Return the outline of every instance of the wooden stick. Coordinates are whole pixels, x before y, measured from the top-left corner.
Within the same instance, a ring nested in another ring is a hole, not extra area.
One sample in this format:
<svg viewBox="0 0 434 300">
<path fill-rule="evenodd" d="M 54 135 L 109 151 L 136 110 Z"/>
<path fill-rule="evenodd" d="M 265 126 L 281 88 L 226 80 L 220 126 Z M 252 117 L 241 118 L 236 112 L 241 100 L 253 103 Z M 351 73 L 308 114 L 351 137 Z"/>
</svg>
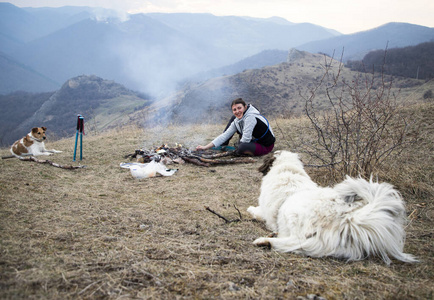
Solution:
<svg viewBox="0 0 434 300">
<path fill-rule="evenodd" d="M 173 159 L 172 156 L 176 156 L 190 163 L 200 166 L 208 167 L 211 165 L 237 164 L 240 163 L 253 163 L 257 161 L 250 157 L 236 157 L 228 159 L 217 159 L 223 157 L 227 157 L 235 154 L 235 151 L 227 151 L 222 153 L 212 154 L 200 154 L 196 152 L 185 151 L 179 148 L 167 148 L 164 155 L 169 156 Z M 134 153 L 129 155 L 125 156 L 125 158 L 130 157 L 135 157 Z"/>
<path fill-rule="evenodd" d="M 186 155 L 186 157 L 188 157 L 198 159 L 203 162 L 211 164 L 227 164 L 246 163 L 252 163 L 256 162 L 253 158 L 249 157 L 239 157 L 230 159 L 226 159 L 222 160 L 205 158 L 200 156 L 194 155 Z"/>
<path fill-rule="evenodd" d="M 43 164 L 48 164 L 53 166 L 56 167 L 64 169 L 75 169 L 84 168 L 85 166 L 60 165 L 60 164 L 52 162 L 53 161 L 47 160 L 40 160 L 32 156 L 31 156 L 27 158 L 25 157 L 19 157 L 20 160 L 25 161 L 32 161 Z"/>
<path fill-rule="evenodd" d="M 6 159 L 15 158 L 17 157 L 13 155 L 8 155 L 10 156 L 3 156 L 2 159 Z M 21 156 L 31 156 L 34 154 L 30 153 L 25 153 L 21 154 Z"/>
<path fill-rule="evenodd" d="M 235 151 L 228 151 L 224 152 L 215 154 L 208 155 L 206 154 L 202 154 L 196 153 L 195 155 L 208 159 L 219 158 L 234 155 L 235 153 Z"/>
<path fill-rule="evenodd" d="M 212 164 L 228 164 L 247 163 L 252 163 L 256 162 L 253 158 L 249 157 L 245 157 L 228 159 L 224 159 L 220 160 L 216 159 L 209 159 L 198 157 L 197 158 L 204 162 Z"/>
<path fill-rule="evenodd" d="M 219 214 L 213 210 L 211 209 L 207 206 L 205 206 L 205 209 L 209 211 L 225 221 L 227 223 L 237 222 L 241 221 L 241 218 L 239 219 L 229 220 L 223 216 Z M 241 217 L 241 215 L 239 216 Z"/>
<path fill-rule="evenodd" d="M 239 215 L 239 219 L 242 220 L 242 216 L 240 211 L 235 204 L 233 205 L 234 207 L 237 211 Z"/>
<path fill-rule="evenodd" d="M 2 156 L 2 159 L 6 159 L 15 158 L 15 156 L 11 155 L 7 156 Z"/>
<path fill-rule="evenodd" d="M 211 166 L 207 163 L 202 162 L 198 159 L 196 158 L 192 158 L 184 156 L 180 156 L 182 159 L 190 163 L 200 166 L 208 167 Z"/>
<path fill-rule="evenodd" d="M 255 163 L 256 161 L 256 160 L 250 157 L 245 157 L 243 158 L 237 158 L 221 160 L 214 160 L 213 164 L 230 164 L 247 163 Z"/>
</svg>

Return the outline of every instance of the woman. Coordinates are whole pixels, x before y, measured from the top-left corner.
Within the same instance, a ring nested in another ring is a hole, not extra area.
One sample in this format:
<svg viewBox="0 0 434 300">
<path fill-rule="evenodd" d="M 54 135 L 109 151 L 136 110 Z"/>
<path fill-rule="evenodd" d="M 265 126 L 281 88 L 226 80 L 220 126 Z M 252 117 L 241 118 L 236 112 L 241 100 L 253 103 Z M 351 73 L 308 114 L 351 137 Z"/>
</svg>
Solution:
<svg viewBox="0 0 434 300">
<path fill-rule="evenodd" d="M 195 150 L 205 150 L 214 147 L 218 147 L 224 144 L 237 132 L 241 137 L 237 152 L 238 154 L 242 155 L 259 156 L 267 154 L 273 150 L 275 141 L 275 137 L 269 124 L 266 118 L 262 116 L 256 108 L 252 104 L 247 105 L 241 97 L 232 101 L 231 107 L 234 117 L 223 133 L 216 138 L 210 143 L 205 146 L 198 145 Z"/>
</svg>

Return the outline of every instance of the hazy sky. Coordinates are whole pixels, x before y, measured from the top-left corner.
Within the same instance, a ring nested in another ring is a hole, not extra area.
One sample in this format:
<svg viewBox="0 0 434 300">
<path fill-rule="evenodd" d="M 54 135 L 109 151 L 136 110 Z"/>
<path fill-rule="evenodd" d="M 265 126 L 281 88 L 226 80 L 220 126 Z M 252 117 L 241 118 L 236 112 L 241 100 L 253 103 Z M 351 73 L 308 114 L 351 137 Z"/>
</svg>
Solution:
<svg viewBox="0 0 434 300">
<path fill-rule="evenodd" d="M 218 16 L 225 16 L 229 15 L 265 18 L 274 16 L 278 16 L 296 23 L 307 22 L 333 29 L 345 34 L 362 31 L 374 28 L 389 22 L 406 22 L 430 27 L 434 27 L 434 0 L 360 0 L 356 1 L 350 0 L 269 0 L 265 1 L 245 0 L 121 0 L 14 0 L 6 1 L 0 0 L 0 2 L 9 2 L 20 7 L 56 7 L 69 5 L 74 6 L 81 6 L 102 7 L 135 13 L 160 12 L 169 13 L 180 12 L 203 13 L 211 13 Z"/>
</svg>

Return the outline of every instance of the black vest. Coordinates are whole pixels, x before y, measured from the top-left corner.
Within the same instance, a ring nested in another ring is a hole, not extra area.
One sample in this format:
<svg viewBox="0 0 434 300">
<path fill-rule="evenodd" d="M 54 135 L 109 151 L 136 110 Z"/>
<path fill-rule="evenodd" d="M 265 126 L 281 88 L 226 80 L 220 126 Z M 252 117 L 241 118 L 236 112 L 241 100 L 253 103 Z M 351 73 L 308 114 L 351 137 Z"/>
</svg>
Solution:
<svg viewBox="0 0 434 300">
<path fill-rule="evenodd" d="M 268 127 L 269 127 L 266 122 L 265 124 L 261 119 L 256 117 L 257 123 L 254 128 L 252 134 L 252 141 L 250 142 L 255 142 L 260 144 L 266 147 L 270 146 L 275 143 L 275 138 Z M 239 131 L 238 133 L 242 136 L 242 135 Z"/>
</svg>

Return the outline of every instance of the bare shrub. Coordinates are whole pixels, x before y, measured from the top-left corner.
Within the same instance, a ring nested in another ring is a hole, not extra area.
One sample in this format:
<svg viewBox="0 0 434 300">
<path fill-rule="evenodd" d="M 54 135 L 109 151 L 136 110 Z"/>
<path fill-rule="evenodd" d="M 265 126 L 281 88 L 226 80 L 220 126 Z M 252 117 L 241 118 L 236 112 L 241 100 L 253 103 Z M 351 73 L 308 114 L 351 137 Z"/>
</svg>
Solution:
<svg viewBox="0 0 434 300">
<path fill-rule="evenodd" d="M 408 145 L 417 140 L 417 135 L 411 127 L 410 116 L 401 114 L 402 104 L 397 102 L 397 95 L 400 91 L 393 88 L 393 81 L 391 77 L 386 78 L 384 74 L 366 73 L 359 73 L 349 81 L 341 74 L 345 71 L 342 63 L 325 56 L 324 74 L 315 87 L 310 90 L 307 96 L 300 95 L 304 98 L 304 111 L 310 122 L 311 126 L 302 130 L 311 130 L 316 140 L 303 140 L 300 151 L 308 154 L 315 166 L 328 168 L 333 178 L 340 178 L 345 175 L 358 176 L 356 175 L 367 176 L 376 171 L 392 154 L 398 154 Z M 318 99 L 317 95 L 323 93 L 322 101 Z M 412 129 L 412 136 L 408 135 Z"/>
<path fill-rule="evenodd" d="M 433 98 L 433 94 L 432 90 L 428 90 L 424 93 L 423 98 L 424 99 L 429 99 Z"/>
</svg>

